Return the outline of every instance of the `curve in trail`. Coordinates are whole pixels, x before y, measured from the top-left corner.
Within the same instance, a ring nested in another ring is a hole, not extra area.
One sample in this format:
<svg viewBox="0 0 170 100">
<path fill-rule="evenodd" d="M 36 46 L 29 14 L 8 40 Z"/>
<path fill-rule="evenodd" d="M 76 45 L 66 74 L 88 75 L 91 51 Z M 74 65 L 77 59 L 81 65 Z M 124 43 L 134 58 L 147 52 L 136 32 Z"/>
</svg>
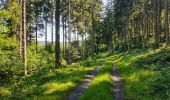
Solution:
<svg viewBox="0 0 170 100">
<path fill-rule="evenodd" d="M 113 64 L 112 74 L 112 78 L 114 86 L 113 90 L 114 92 L 114 100 L 122 100 L 122 92 L 121 89 L 122 91 L 121 86 L 122 81 L 121 83 L 121 78 L 118 71 L 117 70 L 115 65 Z"/>
<path fill-rule="evenodd" d="M 83 94 L 84 90 L 88 88 L 90 84 L 90 83 L 93 79 L 99 72 L 99 71 L 101 68 L 103 64 L 103 62 L 99 64 L 97 68 L 91 71 L 87 72 L 86 78 L 84 80 L 81 85 L 77 86 L 74 92 L 72 93 L 68 96 L 68 100 L 79 100 L 80 96 Z"/>
</svg>

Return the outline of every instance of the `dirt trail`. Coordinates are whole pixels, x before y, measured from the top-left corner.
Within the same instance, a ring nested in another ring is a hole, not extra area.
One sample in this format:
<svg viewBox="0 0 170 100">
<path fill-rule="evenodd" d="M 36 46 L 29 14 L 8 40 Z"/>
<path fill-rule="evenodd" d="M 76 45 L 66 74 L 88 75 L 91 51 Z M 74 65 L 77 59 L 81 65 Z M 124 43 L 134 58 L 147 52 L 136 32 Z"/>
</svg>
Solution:
<svg viewBox="0 0 170 100">
<path fill-rule="evenodd" d="M 77 86 L 74 92 L 68 96 L 68 100 L 79 100 L 80 96 L 83 94 L 84 90 L 88 88 L 90 84 L 90 83 L 93 79 L 99 72 L 99 71 L 101 68 L 103 64 L 103 62 L 99 64 L 97 68 L 91 71 L 87 72 L 86 78 L 84 80 L 81 85 Z"/>
<path fill-rule="evenodd" d="M 122 91 L 121 86 L 121 78 L 114 64 L 113 65 L 112 74 L 112 78 L 114 86 L 113 90 L 114 92 L 114 100 L 122 100 L 122 93 L 121 89 Z"/>
</svg>

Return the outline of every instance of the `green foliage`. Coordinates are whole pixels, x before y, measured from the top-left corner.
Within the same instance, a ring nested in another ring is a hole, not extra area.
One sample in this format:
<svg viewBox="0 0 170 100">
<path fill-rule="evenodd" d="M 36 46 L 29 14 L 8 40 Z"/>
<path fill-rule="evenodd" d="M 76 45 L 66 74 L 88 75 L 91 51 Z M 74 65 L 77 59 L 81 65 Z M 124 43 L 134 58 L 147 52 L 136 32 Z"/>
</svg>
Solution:
<svg viewBox="0 0 170 100">
<path fill-rule="evenodd" d="M 28 49 L 27 50 L 28 55 L 27 53 L 28 65 L 28 69 L 30 73 L 39 71 L 40 70 L 44 68 L 52 68 L 54 67 L 55 57 L 53 50 L 54 50 L 52 45 L 48 45 L 48 49 L 47 47 L 44 51 L 44 47 L 39 46 L 38 49 L 39 47 L 38 53 L 35 52 L 35 44 L 34 42 L 30 44 Z"/>
<path fill-rule="evenodd" d="M 162 68 L 159 72 L 159 76 L 158 76 L 154 78 L 153 77 L 152 86 L 152 92 L 151 92 L 155 97 L 160 98 L 166 100 L 166 99 L 170 99 L 170 83 L 169 85 L 170 81 L 170 66 L 169 68 L 170 64 L 169 63 L 168 67 L 164 68 Z"/>
<path fill-rule="evenodd" d="M 88 60 L 83 61 L 82 65 L 83 63 L 83 67 L 84 66 L 88 67 L 96 65 L 98 63 L 96 59 L 97 58 L 93 58 L 89 57 L 89 58 L 86 59 Z"/>
<path fill-rule="evenodd" d="M 36 68 L 36 72 L 34 72 L 31 76 L 23 77 L 18 78 L 18 79 L 15 84 L 6 84 L 4 88 L 2 87 L 0 87 L 1 88 L 3 88 L 0 91 L 0 98 L 7 99 L 36 99 L 34 100 L 41 99 L 45 100 L 48 99 L 52 99 L 59 100 L 63 99 L 66 100 L 69 93 L 73 91 L 74 87 L 81 82 L 83 78 L 85 78 L 86 71 L 92 70 L 94 68 L 93 66 L 86 68 L 88 67 L 81 66 L 81 65 L 77 63 L 72 63 L 74 64 L 58 69 L 52 68 L 48 68 L 48 66 L 46 65 L 42 65 L 45 67 L 40 66 L 38 66 L 42 68 L 38 70 Z M 37 66 L 35 62 L 31 62 Z M 45 60 L 41 58 L 39 58 L 42 60 Z M 33 66 L 31 65 L 29 64 L 29 66 Z"/>
<path fill-rule="evenodd" d="M 160 52 L 153 54 L 149 55 L 146 57 L 141 58 L 141 59 L 136 62 L 137 64 L 137 66 L 139 66 L 151 69 L 159 70 L 163 68 L 168 67 L 170 62 L 170 52 L 167 50 L 163 50 L 165 49 L 161 50 Z"/>
<path fill-rule="evenodd" d="M 0 34 L 6 32 L 6 33 L 9 32 L 10 28 L 9 30 L 10 27 L 6 24 L 6 21 L 12 18 L 12 13 L 8 11 L 4 10 L 0 10 Z"/>
<path fill-rule="evenodd" d="M 8 34 L 0 34 L 0 50 L 13 50 L 17 48 L 18 46 L 18 42 L 15 36 L 11 37 L 10 38 Z"/>
<path fill-rule="evenodd" d="M 18 54 L 17 49 L 18 43 L 15 36 L 14 36 L 10 38 L 9 38 L 7 34 L 0 34 L 0 80 L 1 78 L 0 83 L 0 85 L 4 85 L 2 84 L 11 82 L 13 83 L 15 81 L 15 76 L 23 74 L 22 73 L 23 67 L 22 67 L 23 65 L 22 60 L 21 60 L 19 55 Z M 14 80 L 11 79 L 13 79 L 14 77 Z"/>
<path fill-rule="evenodd" d="M 124 95 L 125 99 L 135 99 L 133 98 L 140 100 L 168 100 L 170 91 L 169 93 L 170 88 L 169 83 L 169 72 L 170 74 L 169 65 L 169 61 L 168 59 L 170 54 L 168 50 L 160 49 L 154 50 L 151 49 L 147 50 L 136 50 L 129 52 L 118 54 L 120 53 L 115 53 L 115 56 L 112 57 L 114 58 L 121 75 L 123 79 L 123 83 Z"/>
</svg>

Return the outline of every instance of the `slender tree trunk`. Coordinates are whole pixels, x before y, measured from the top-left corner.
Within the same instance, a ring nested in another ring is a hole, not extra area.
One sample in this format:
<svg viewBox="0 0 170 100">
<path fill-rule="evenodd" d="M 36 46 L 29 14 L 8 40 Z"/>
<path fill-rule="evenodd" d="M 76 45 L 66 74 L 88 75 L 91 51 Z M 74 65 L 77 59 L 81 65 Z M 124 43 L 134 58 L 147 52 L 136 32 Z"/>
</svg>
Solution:
<svg viewBox="0 0 170 100">
<path fill-rule="evenodd" d="M 129 25 L 129 19 L 127 17 L 126 22 L 126 27 L 127 35 L 126 33 L 127 43 L 127 50 L 130 51 L 130 38 Z"/>
<path fill-rule="evenodd" d="M 51 42 L 53 47 L 54 43 L 54 35 L 53 37 L 54 33 L 53 35 L 54 31 L 54 23 L 55 13 L 55 9 L 53 9 L 52 14 L 52 20 L 51 33 Z M 55 5 L 55 2 L 56 1 L 52 0 L 53 6 Z"/>
<path fill-rule="evenodd" d="M 91 46 L 92 50 L 92 54 L 95 53 L 95 47 L 96 49 L 95 40 L 95 30 L 94 32 L 95 28 L 94 16 L 93 11 L 91 15 L 92 23 L 92 38 L 94 38 L 93 42 L 94 40 L 94 43 L 92 43 L 92 48 Z"/>
<path fill-rule="evenodd" d="M 144 23 L 144 28 L 143 26 L 144 34 L 144 47 L 146 47 L 147 34 L 147 21 L 146 8 L 146 4 L 144 4 L 144 21 L 143 19 Z"/>
<path fill-rule="evenodd" d="M 56 29 L 56 35 L 55 48 L 56 52 L 55 50 L 55 67 L 58 68 L 59 68 L 60 64 L 61 64 L 60 61 L 60 0 L 56 0 L 56 5 L 55 18 L 56 26 L 55 31 Z"/>
<path fill-rule="evenodd" d="M 22 59 L 23 55 L 22 57 L 23 52 L 23 35 L 22 31 L 23 33 L 22 28 L 22 19 L 21 17 L 20 30 L 20 55 Z"/>
<path fill-rule="evenodd" d="M 22 16 L 24 14 L 21 14 L 20 19 L 21 20 L 20 24 L 20 56 L 22 59 L 23 55 L 22 54 L 24 53 L 22 52 L 23 50 L 23 39 L 22 26 L 23 21 L 22 20 L 23 19 Z M 22 0 L 20 0 L 20 5 L 22 8 Z"/>
<path fill-rule="evenodd" d="M 79 42 L 79 37 L 78 34 L 79 36 L 78 31 L 76 28 L 76 41 Z"/>
<path fill-rule="evenodd" d="M 47 48 L 47 21 L 45 21 L 45 48 Z"/>
<path fill-rule="evenodd" d="M 37 44 L 38 46 L 38 41 L 37 37 L 38 33 L 38 27 L 37 23 L 38 25 L 37 16 L 36 19 L 36 53 L 38 50 L 37 51 L 38 47 Z"/>
<path fill-rule="evenodd" d="M 136 23 L 136 48 L 139 48 L 140 46 L 140 23 L 139 18 Z"/>
<path fill-rule="evenodd" d="M 70 0 L 69 1 L 69 12 L 68 25 L 68 39 L 69 43 L 68 44 L 68 64 L 72 63 L 71 62 L 71 51 L 70 53 L 71 47 L 71 28 L 70 23 L 71 25 L 70 20 L 70 16 L 71 18 L 70 11 L 71 7 L 70 2 Z"/>
<path fill-rule="evenodd" d="M 26 28 L 26 0 L 22 0 L 22 31 L 24 39 L 23 38 L 24 52 L 24 74 L 27 75 L 28 74 L 27 67 L 27 41 Z"/>
<path fill-rule="evenodd" d="M 53 21 L 54 18 L 52 14 L 52 20 L 51 33 L 51 39 L 52 47 L 54 45 L 54 41 L 53 36 L 54 30 L 53 26 L 54 28 L 54 19 Z"/>
<path fill-rule="evenodd" d="M 158 15 L 159 17 L 158 12 L 159 12 L 158 3 L 159 0 L 154 0 L 154 47 L 157 48 L 159 47 L 158 37 L 159 39 L 158 34 L 159 32 L 158 27 L 159 29 L 158 20 Z"/>
<path fill-rule="evenodd" d="M 147 30 L 145 36 L 146 41 L 145 39 L 146 43 L 147 45 L 148 35 L 151 34 L 150 22 L 150 18 L 147 18 L 146 22 L 147 24 Z"/>
<path fill-rule="evenodd" d="M 169 27 L 169 4 L 168 0 L 165 0 L 165 23 L 166 37 L 166 46 L 170 46 L 170 40 Z"/>
<path fill-rule="evenodd" d="M 63 27 L 62 25 L 63 31 L 63 56 L 65 56 L 65 24 L 64 17 L 62 21 Z"/>
<path fill-rule="evenodd" d="M 68 40 L 67 35 L 68 31 L 67 30 L 67 23 L 65 19 L 65 54 L 66 56 L 67 46 L 67 38 Z"/>
<path fill-rule="evenodd" d="M 82 61 L 84 58 L 84 34 L 82 32 L 82 45 L 81 43 L 82 49 L 81 49 Z"/>
</svg>

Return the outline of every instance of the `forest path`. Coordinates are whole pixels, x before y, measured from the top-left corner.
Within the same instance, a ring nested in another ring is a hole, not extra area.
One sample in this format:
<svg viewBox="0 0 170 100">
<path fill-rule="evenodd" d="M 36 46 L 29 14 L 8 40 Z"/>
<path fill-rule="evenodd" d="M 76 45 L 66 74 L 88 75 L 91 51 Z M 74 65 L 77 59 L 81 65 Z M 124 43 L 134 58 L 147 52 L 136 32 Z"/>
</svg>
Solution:
<svg viewBox="0 0 170 100">
<path fill-rule="evenodd" d="M 116 68 L 116 67 L 113 62 L 112 76 L 112 78 L 114 86 L 113 90 L 114 92 L 114 100 L 122 100 L 122 90 L 121 85 L 122 81 L 121 83 L 121 78 L 117 69 Z"/>
<path fill-rule="evenodd" d="M 90 83 L 95 77 L 99 72 L 103 64 L 103 62 L 100 62 L 97 68 L 91 71 L 87 72 L 86 78 L 84 80 L 81 85 L 78 85 L 75 89 L 73 93 L 69 94 L 68 99 L 69 100 L 79 100 L 80 96 L 83 94 L 84 90 L 88 88 L 90 84 Z"/>
</svg>

